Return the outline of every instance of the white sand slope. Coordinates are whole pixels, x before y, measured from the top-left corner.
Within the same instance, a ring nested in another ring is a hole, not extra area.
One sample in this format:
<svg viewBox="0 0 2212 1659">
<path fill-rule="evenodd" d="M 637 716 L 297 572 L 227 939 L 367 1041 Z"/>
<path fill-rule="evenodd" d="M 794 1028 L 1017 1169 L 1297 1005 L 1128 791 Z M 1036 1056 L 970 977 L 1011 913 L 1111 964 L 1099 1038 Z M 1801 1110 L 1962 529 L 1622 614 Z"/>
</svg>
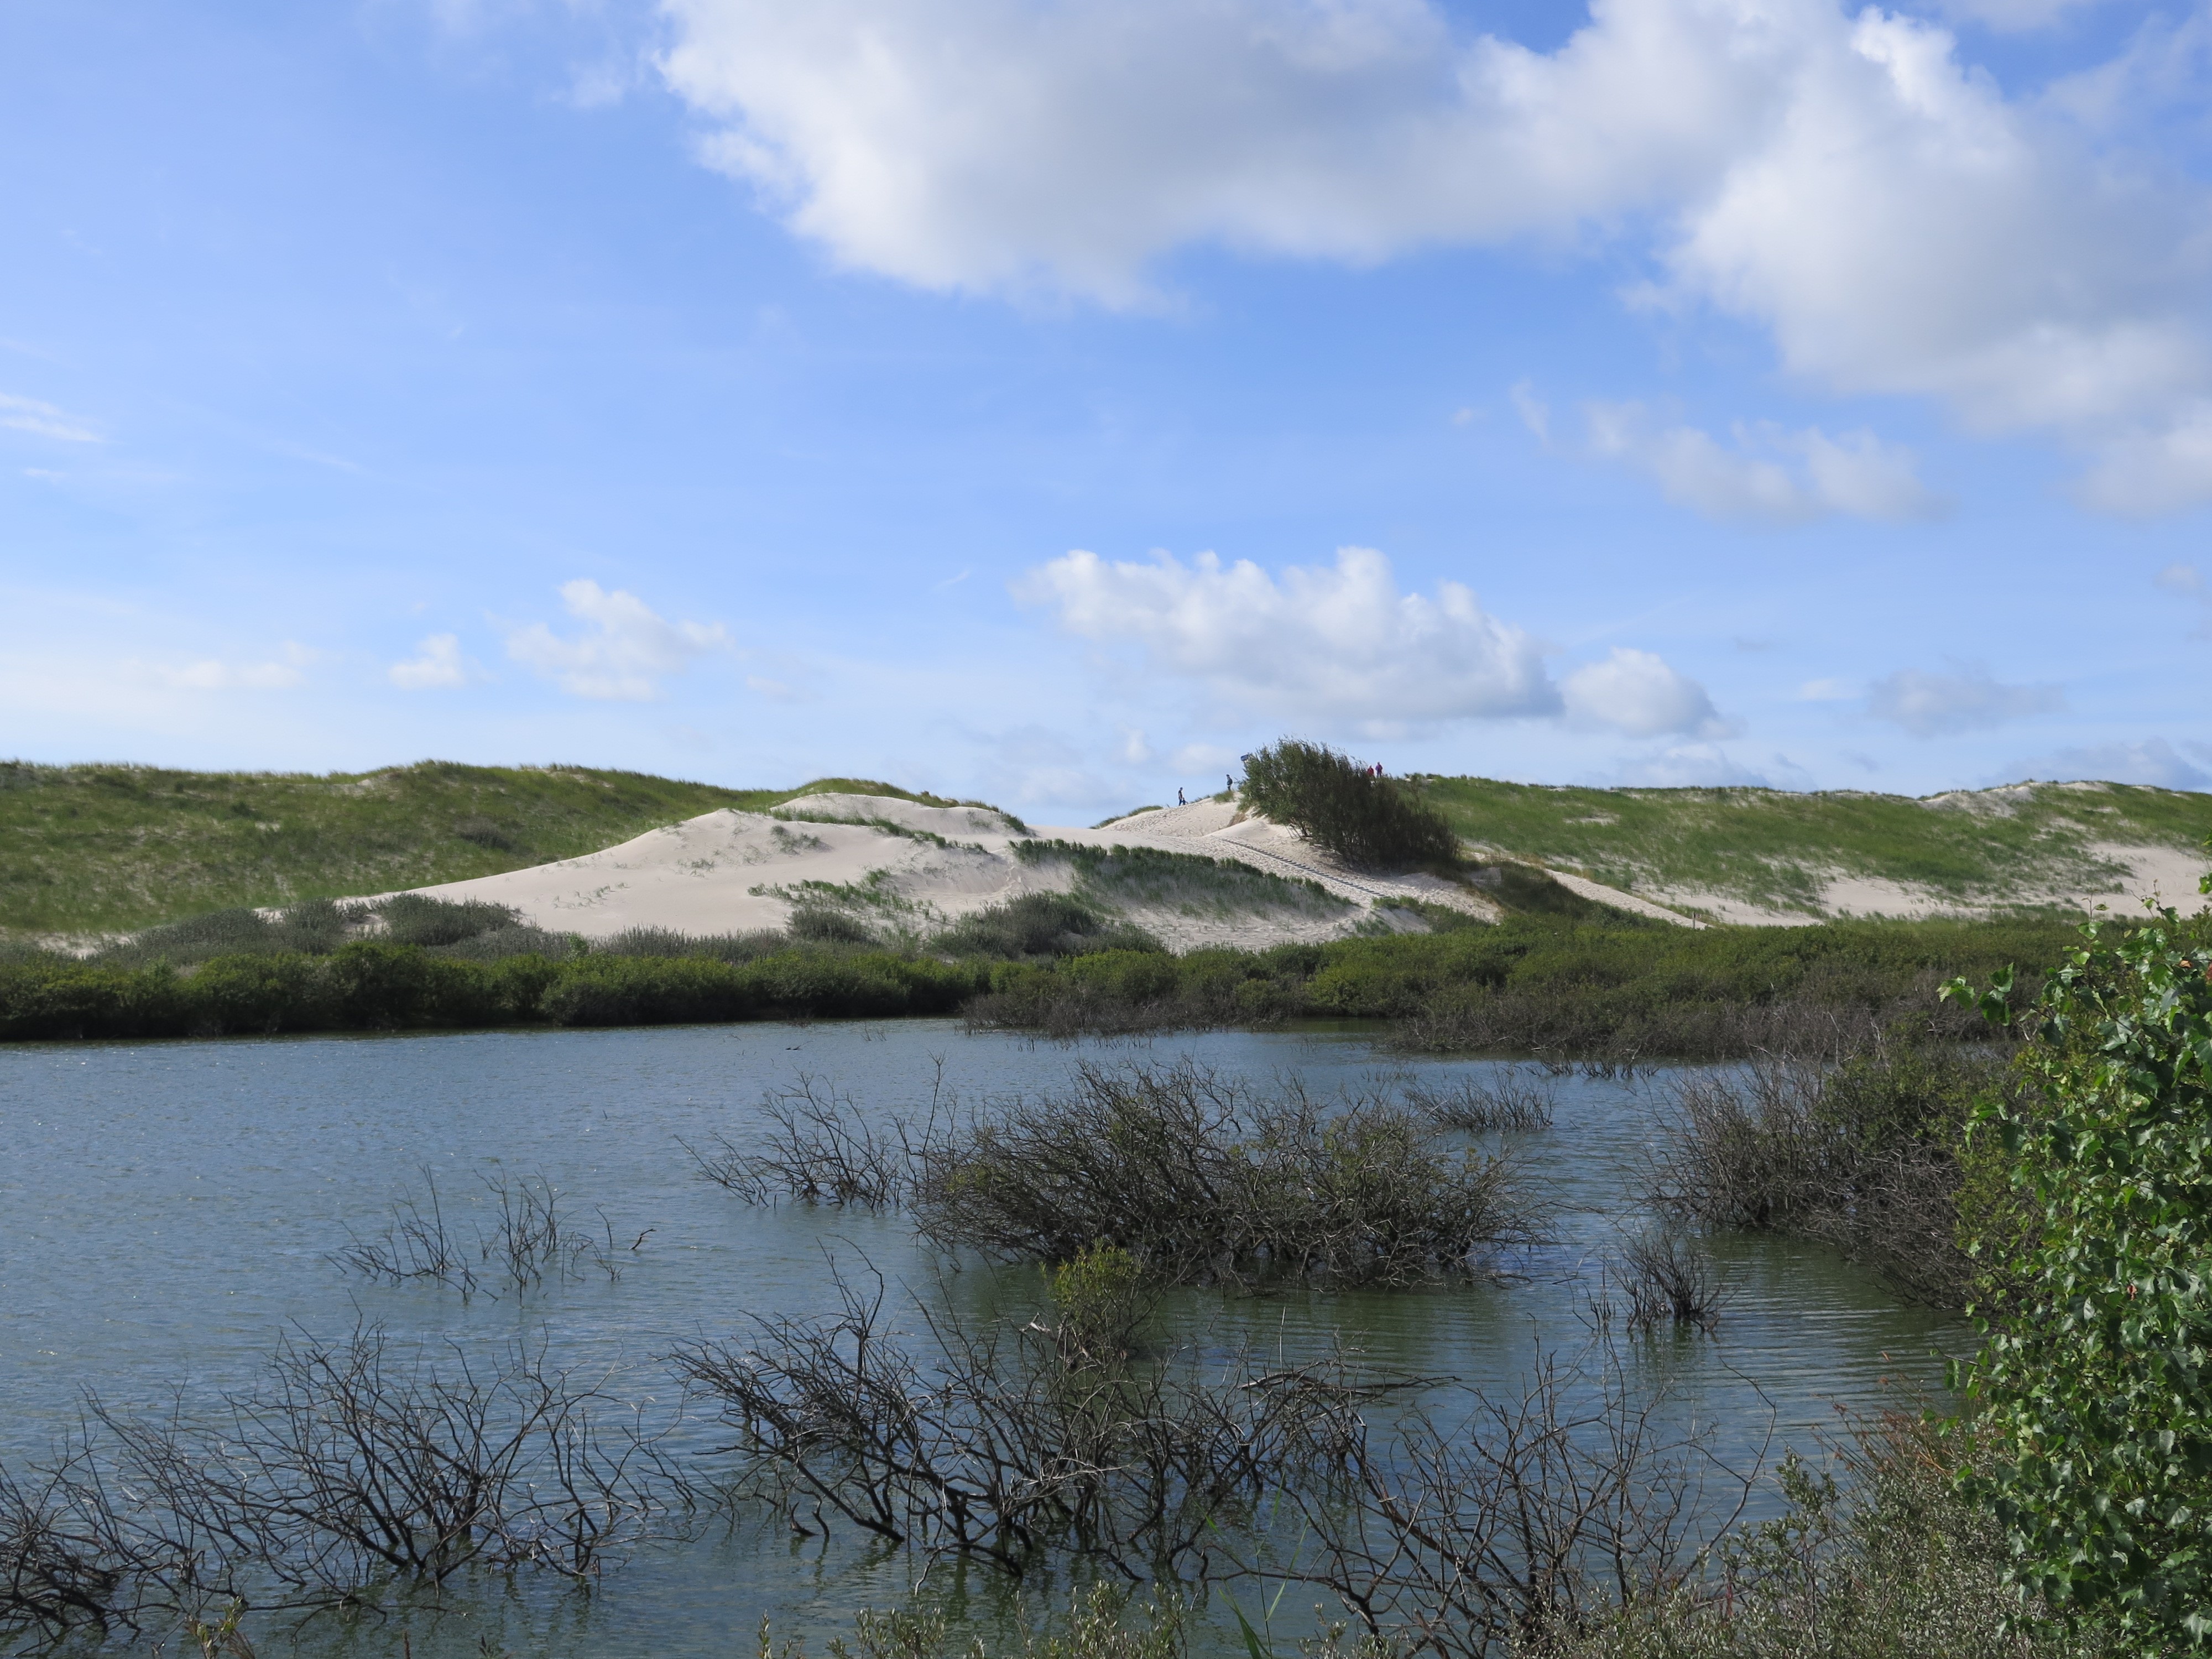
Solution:
<svg viewBox="0 0 2212 1659">
<path fill-rule="evenodd" d="M 1686 889 L 1653 888 L 1653 897 L 1721 922 L 1756 926 L 1804 926 L 1841 918 L 1918 920 L 1940 917 L 1980 918 L 1993 914 L 1991 904 L 1966 902 L 1923 885 L 1860 874 L 1836 874 L 1823 882 L 1815 901 L 1819 912 L 1772 908 L 1730 895 Z M 2147 902 L 2191 915 L 2207 904 L 2197 884 L 2209 866 L 2203 853 L 2169 846 L 2096 842 L 2087 851 L 2107 868 L 2105 879 L 2029 889 L 2017 893 L 2017 902 L 2089 912 L 2103 908 L 2114 918 L 2130 919 L 2142 915 Z"/>
<path fill-rule="evenodd" d="M 1069 889 L 1077 877 L 1066 862 L 1023 862 L 1011 850 L 1022 834 L 1003 816 L 983 807 L 934 808 L 890 797 L 823 793 L 802 798 L 770 815 L 722 810 L 672 824 L 584 857 L 418 890 L 443 899 L 483 899 L 514 908 L 532 925 L 597 939 L 644 927 L 702 935 L 782 927 L 800 902 L 829 902 L 922 933 L 1024 892 Z M 1422 899 L 1495 921 L 1498 908 L 1476 893 L 1430 875 L 1379 877 L 1347 872 L 1286 830 L 1207 800 L 1120 821 L 1100 830 L 1038 826 L 1031 836 L 1095 847 L 1132 846 L 1236 861 L 1293 882 L 1312 881 L 1342 903 L 1319 915 L 1311 899 L 1276 908 L 1206 904 L 1128 906 L 1127 917 L 1176 949 L 1325 939 L 1407 921 L 1376 906 L 1393 899 Z"/>
<path fill-rule="evenodd" d="M 925 936 L 964 915 L 1026 892 L 1068 890 L 1078 877 L 1066 861 L 1024 861 L 1012 849 L 1025 833 L 1007 817 L 983 806 L 934 807 L 873 794 L 805 796 L 770 814 L 715 811 L 578 859 L 422 890 L 442 898 L 483 898 L 514 907 L 536 926 L 599 939 L 641 927 L 699 934 L 782 928 L 799 903 L 837 905 L 884 928 Z M 1420 900 L 1498 921 L 1500 910 L 1482 893 L 1425 873 L 1384 877 L 1347 870 L 1290 830 L 1217 799 L 1119 818 L 1098 829 L 1040 825 L 1027 835 L 1090 847 L 1140 847 L 1237 862 L 1255 871 L 1318 887 L 1340 903 L 1239 900 L 1124 905 L 1124 915 L 1175 949 L 1322 940 L 1365 930 L 1421 926 L 1392 901 Z M 1547 872 L 1570 891 L 1630 913 L 1694 928 L 1715 922 L 1802 926 L 1829 916 L 1909 917 L 1977 914 L 1977 909 L 1903 882 L 1838 873 L 1818 895 L 1819 912 L 1771 909 L 1724 895 L 1683 890 L 1629 894 L 1567 872 Z M 2096 890 L 2036 893 L 2029 900 L 2133 915 L 2147 896 L 2193 911 L 2203 856 L 2181 849 L 2109 843 L 2093 849 L 2107 869 Z"/>
</svg>

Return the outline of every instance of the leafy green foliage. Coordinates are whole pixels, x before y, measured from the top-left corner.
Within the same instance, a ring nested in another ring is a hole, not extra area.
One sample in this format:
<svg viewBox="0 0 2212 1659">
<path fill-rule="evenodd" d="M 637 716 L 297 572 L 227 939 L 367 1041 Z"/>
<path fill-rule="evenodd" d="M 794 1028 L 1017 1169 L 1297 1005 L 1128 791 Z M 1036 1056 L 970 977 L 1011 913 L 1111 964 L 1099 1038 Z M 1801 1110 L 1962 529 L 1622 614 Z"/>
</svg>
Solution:
<svg viewBox="0 0 2212 1659">
<path fill-rule="evenodd" d="M 2212 961 L 2203 928 L 2185 928 L 2169 909 L 2150 923 L 2118 933 L 2094 925 L 2045 983 L 2019 1065 L 2021 1089 L 1985 1098 L 1972 1133 L 1996 1139 L 2012 1161 L 2020 1206 L 1975 1243 L 1999 1270 L 1987 1308 L 1984 1349 L 1960 1376 L 2003 1454 L 1970 1488 L 1995 1509 L 2011 1540 L 2016 1582 L 2063 1613 L 2104 1619 L 2148 1646 L 2212 1640 Z M 2005 1018 L 2003 987 L 1978 994 L 1961 978 L 1944 993 Z"/>
<path fill-rule="evenodd" d="M 1348 757 L 1326 746 L 1287 738 L 1246 757 L 1246 777 L 1241 791 L 1243 804 L 1275 822 L 1300 830 L 1311 842 L 1355 867 L 1399 868 L 1456 864 L 1458 843 L 1446 819 L 1403 783 L 1371 775 Z"/>
</svg>

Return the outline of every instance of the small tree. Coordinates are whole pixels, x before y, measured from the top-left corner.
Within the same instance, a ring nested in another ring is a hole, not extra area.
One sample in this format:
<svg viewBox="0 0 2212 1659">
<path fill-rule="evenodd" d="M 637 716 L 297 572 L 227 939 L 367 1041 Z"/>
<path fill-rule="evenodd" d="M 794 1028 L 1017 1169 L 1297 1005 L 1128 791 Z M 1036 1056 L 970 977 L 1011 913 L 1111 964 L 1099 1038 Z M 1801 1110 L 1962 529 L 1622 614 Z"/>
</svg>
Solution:
<svg viewBox="0 0 2212 1659">
<path fill-rule="evenodd" d="M 1994 1092 L 1978 1106 L 1972 1135 L 1996 1137 L 2010 1159 L 2016 1204 L 1996 1206 L 1972 1244 L 1991 1270 L 1981 1354 L 1957 1376 L 2002 1449 L 1997 1462 L 1966 1479 L 1967 1490 L 1990 1506 L 2009 1534 L 2014 1583 L 2063 1614 L 2108 1620 L 2148 1652 L 2204 1644 L 2212 1636 L 2212 967 L 2202 933 L 2165 909 L 2154 922 L 2116 935 L 2094 925 L 2046 984 L 2019 1065 L 2025 1089 Z M 1979 995 L 1959 979 L 1942 994 L 1979 1004 L 1986 1018 L 2008 1023 L 2010 970 Z"/>
<path fill-rule="evenodd" d="M 1246 757 L 1246 778 L 1241 794 L 1245 804 L 1273 820 L 1299 830 L 1313 843 L 1355 867 L 1392 868 L 1453 864 L 1458 860 L 1457 840 L 1443 817 L 1401 782 L 1376 776 L 1326 745 L 1286 738 Z"/>
</svg>

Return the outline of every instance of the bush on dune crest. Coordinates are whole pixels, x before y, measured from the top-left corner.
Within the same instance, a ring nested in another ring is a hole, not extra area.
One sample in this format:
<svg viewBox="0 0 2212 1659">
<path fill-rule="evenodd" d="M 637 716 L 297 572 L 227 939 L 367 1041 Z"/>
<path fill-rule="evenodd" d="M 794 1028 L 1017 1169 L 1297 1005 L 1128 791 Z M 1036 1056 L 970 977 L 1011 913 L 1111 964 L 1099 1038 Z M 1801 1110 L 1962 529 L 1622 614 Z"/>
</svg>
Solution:
<svg viewBox="0 0 2212 1659">
<path fill-rule="evenodd" d="M 1370 775 L 1348 757 L 1324 745 L 1286 738 L 1246 757 L 1246 779 L 1240 794 L 1244 804 L 1275 822 L 1299 830 L 1313 843 L 1355 867 L 1401 868 L 1455 865 L 1459 855 L 1457 840 L 1446 820 L 1402 782 Z"/>
</svg>

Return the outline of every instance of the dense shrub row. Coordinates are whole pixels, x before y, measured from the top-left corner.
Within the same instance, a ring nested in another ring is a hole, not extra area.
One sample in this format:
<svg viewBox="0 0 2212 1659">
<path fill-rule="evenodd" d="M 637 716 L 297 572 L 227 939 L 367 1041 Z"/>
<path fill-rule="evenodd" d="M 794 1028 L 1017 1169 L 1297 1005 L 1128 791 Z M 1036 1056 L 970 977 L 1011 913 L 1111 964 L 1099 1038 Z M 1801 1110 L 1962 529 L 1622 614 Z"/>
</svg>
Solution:
<svg viewBox="0 0 2212 1659">
<path fill-rule="evenodd" d="M 0 966 L 0 1040 L 195 1036 L 319 1030 L 461 1028 L 534 1024 L 599 1026 L 801 1017 L 872 1017 L 952 1012 L 989 988 L 989 966 L 884 955 L 828 954 L 794 950 L 739 965 L 705 957 L 585 957 L 555 960 L 528 955 L 486 963 L 434 955 L 421 948 L 362 941 L 324 956 L 267 955 L 220 957 L 185 973 L 164 966 L 130 969 L 44 960 Z"/>
<path fill-rule="evenodd" d="M 1993 971 L 2008 962 L 2057 959 L 2072 935 L 2062 921 L 1843 923 L 1792 929 L 1706 929 L 1528 918 L 1441 933 L 1358 939 L 1249 951 L 1211 949 L 1182 956 L 1114 951 L 1006 970 L 968 1012 L 980 1024 L 1057 1033 L 1257 1022 L 1292 1018 L 1395 1019 L 1407 1046 L 1439 1051 L 1547 1053 L 1636 1058 L 1721 1056 L 1781 1048 L 1800 1052 L 1852 1047 L 1875 1030 L 1915 1025 L 1963 1038 L 1979 1035 L 1979 1021 L 1936 1004 L 1936 986 L 1952 972 Z"/>
<path fill-rule="evenodd" d="M 2061 923 L 1846 923 L 1796 929 L 1681 929 L 1530 918 L 1443 933 L 1355 939 L 1258 951 L 1096 950 L 1054 961 L 969 961 L 784 942 L 754 957 L 611 953 L 469 958 L 422 947 L 362 940 L 328 953 L 224 954 L 191 967 L 107 965 L 45 957 L 0 966 L 0 1040 L 517 1024 L 614 1025 L 801 1017 L 872 1017 L 964 1012 L 979 1024 L 1058 1033 L 1328 1018 L 1395 1019 L 1407 1044 L 1438 1050 L 1533 1052 L 1637 1058 L 1735 1054 L 1780 1045 L 1803 1049 L 1808 1029 L 1840 1034 L 1946 1018 L 1966 1036 L 1981 1024 L 1962 1011 L 1938 1013 L 1932 987 L 1943 975 L 1985 975 L 2009 961 L 2057 960 L 2070 935 Z"/>
</svg>

